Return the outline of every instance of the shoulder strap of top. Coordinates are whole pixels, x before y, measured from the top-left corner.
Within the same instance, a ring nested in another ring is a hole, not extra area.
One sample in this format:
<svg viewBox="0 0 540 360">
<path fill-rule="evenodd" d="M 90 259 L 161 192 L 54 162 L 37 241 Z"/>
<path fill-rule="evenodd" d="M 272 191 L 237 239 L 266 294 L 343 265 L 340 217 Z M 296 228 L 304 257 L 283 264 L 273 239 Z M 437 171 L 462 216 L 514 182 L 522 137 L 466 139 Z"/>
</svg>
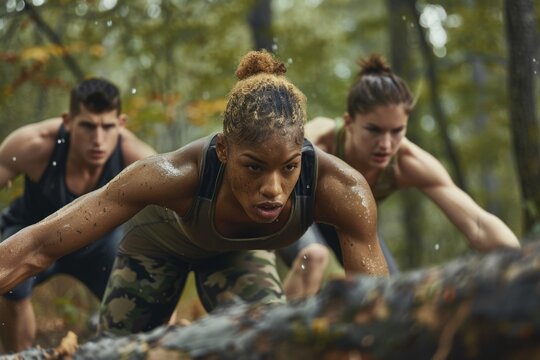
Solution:
<svg viewBox="0 0 540 360">
<path fill-rule="evenodd" d="M 201 166 L 201 180 L 199 185 L 198 196 L 203 198 L 210 199 L 214 198 L 219 171 L 222 165 L 217 156 L 216 148 L 217 134 L 214 134 L 211 138 L 203 150 L 203 158 Z"/>
</svg>

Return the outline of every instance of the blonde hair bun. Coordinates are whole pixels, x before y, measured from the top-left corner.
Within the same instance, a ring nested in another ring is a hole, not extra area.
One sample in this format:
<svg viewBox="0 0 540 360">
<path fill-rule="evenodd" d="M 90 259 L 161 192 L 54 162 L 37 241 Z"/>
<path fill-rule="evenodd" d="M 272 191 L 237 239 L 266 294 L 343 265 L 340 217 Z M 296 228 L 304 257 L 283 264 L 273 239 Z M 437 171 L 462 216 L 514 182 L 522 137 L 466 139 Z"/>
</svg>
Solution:
<svg viewBox="0 0 540 360">
<path fill-rule="evenodd" d="M 235 73 L 238 79 L 242 80 L 255 75 L 263 73 L 277 75 L 282 75 L 286 73 L 286 68 L 284 64 L 274 58 L 272 54 L 264 50 L 262 51 L 251 51 L 242 58 Z"/>
</svg>

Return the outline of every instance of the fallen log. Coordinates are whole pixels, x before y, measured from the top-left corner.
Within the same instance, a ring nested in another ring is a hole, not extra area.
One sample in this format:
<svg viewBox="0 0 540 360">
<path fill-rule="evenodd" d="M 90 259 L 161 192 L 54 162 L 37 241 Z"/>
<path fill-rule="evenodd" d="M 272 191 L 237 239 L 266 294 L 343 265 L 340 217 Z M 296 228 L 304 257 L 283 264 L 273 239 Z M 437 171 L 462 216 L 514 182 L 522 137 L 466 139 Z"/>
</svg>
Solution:
<svg viewBox="0 0 540 360">
<path fill-rule="evenodd" d="M 99 337 L 78 347 L 74 353 L 66 355 L 65 351 L 32 349 L 12 356 L 19 359 L 60 359 L 71 356 L 75 359 L 279 359 L 483 359 L 540 359 L 540 243 L 536 242 L 520 250 L 503 250 L 484 255 L 467 256 L 441 266 L 405 273 L 389 279 L 361 277 L 348 280 L 336 280 L 329 282 L 317 296 L 305 301 L 282 305 L 267 306 L 240 304 L 217 310 L 189 326 L 164 326 L 149 332 L 123 337 Z"/>
</svg>

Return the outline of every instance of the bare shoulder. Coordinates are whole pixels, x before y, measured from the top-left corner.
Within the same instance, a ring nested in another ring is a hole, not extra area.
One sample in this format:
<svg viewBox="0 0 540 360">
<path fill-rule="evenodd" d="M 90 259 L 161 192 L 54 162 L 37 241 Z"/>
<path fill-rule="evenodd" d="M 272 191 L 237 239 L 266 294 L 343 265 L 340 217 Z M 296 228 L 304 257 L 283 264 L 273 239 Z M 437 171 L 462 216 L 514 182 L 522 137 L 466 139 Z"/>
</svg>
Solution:
<svg viewBox="0 0 540 360">
<path fill-rule="evenodd" d="M 143 141 L 139 138 L 132 132 L 126 128 L 122 128 L 120 132 L 122 139 L 121 145 L 125 163 L 128 165 L 136 161 L 157 153 L 150 145 Z"/>
<path fill-rule="evenodd" d="M 200 161 L 206 141 L 202 139 L 191 143 L 177 150 L 166 153 L 152 155 L 135 162 L 120 173 L 118 177 L 111 181 L 108 186 L 111 194 L 121 191 L 130 194 L 129 198 L 136 202 L 159 205 L 172 209 L 182 215 L 186 212 L 190 205 L 198 187 Z"/>
<path fill-rule="evenodd" d="M 398 153 L 398 169 L 397 174 L 398 183 L 403 187 L 415 187 L 420 189 L 432 186 L 440 185 L 453 182 L 452 181 L 447 171 L 439 160 L 434 156 L 409 140 L 404 138 Z"/>
<path fill-rule="evenodd" d="M 62 122 L 62 118 L 52 118 L 20 127 L 14 131 L 5 138 L 0 146 L 0 160 L 4 165 L 11 161 L 18 172 L 31 173 L 34 169 L 46 164 L 54 148 L 59 129 Z"/>
<path fill-rule="evenodd" d="M 358 208 L 365 208 L 372 212 L 376 211 L 374 199 L 368 183 L 362 175 L 362 174 L 340 159 L 317 148 L 318 164 L 318 177 L 316 195 L 316 206 L 315 213 L 316 221 L 319 221 L 336 225 L 349 216 L 349 214 L 356 213 Z"/>
<path fill-rule="evenodd" d="M 329 118 L 323 117 L 316 117 L 307 123 L 305 127 L 305 137 L 317 146 L 323 150 L 327 152 L 333 153 L 334 145 L 334 135 L 336 124 L 334 120 Z"/>
</svg>

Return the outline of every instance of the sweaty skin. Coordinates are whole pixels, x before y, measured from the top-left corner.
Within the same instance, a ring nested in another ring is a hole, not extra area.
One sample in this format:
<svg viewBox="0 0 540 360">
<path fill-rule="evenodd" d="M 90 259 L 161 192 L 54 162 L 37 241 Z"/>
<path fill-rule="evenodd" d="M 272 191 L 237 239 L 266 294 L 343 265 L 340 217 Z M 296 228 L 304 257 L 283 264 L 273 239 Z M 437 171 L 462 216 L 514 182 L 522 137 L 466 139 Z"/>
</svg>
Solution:
<svg viewBox="0 0 540 360">
<path fill-rule="evenodd" d="M 0 244 L 0 255 L 5 261 L 0 262 L 0 293 L 6 292 L 20 281 L 46 267 L 56 259 L 89 243 L 130 218 L 147 205 L 153 204 L 169 208 L 182 217 L 190 207 L 197 190 L 201 157 L 206 139 L 201 139 L 173 152 L 153 156 L 138 161 L 124 170 L 106 186 L 84 195 L 37 224 L 26 228 Z M 300 145 L 292 146 L 289 139 L 285 142 L 282 137 L 272 136 L 256 147 L 226 143 L 221 138 L 217 156 L 228 165 L 218 194 L 215 223 L 220 232 L 226 236 L 259 236 L 279 230 L 281 225 L 279 220 L 290 212 L 290 195 L 299 174 L 298 163 Z M 349 274 L 364 273 L 378 275 L 387 275 L 387 269 L 376 236 L 376 218 L 375 203 L 364 178 L 346 164 L 327 154 L 319 151 L 319 173 L 315 209 L 315 220 L 332 224 L 337 227 L 342 244 L 348 250 L 344 252 L 346 270 Z"/>
<path fill-rule="evenodd" d="M 472 247 L 481 250 L 488 250 L 500 247 L 520 247 L 519 242 L 514 233 L 497 217 L 484 210 L 467 194 L 455 185 L 448 173 L 436 158 L 407 139 L 405 135 L 408 118 L 403 104 L 397 105 L 379 106 L 367 114 L 357 114 L 353 120 L 347 113 L 344 117 L 346 129 L 345 150 L 345 161 L 365 176 L 370 186 L 375 184 L 381 172 L 389 163 L 393 156 L 397 156 L 397 167 L 395 172 L 398 188 L 414 187 L 420 190 L 436 203 L 451 221 L 467 238 Z M 316 118 L 306 124 L 306 137 L 323 150 L 332 153 L 336 151 L 335 136 L 336 121 L 326 118 Z"/>
</svg>

